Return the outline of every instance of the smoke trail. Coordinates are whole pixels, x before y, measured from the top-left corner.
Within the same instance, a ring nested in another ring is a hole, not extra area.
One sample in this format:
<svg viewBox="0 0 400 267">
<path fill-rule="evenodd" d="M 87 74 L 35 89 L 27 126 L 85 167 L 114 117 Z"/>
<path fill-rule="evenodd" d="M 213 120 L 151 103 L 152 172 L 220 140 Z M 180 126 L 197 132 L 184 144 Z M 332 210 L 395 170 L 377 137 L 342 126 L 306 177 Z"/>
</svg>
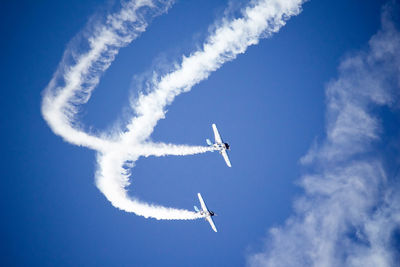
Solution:
<svg viewBox="0 0 400 267">
<path fill-rule="evenodd" d="M 214 151 L 215 149 L 214 147 L 192 146 L 179 145 L 160 143 L 145 143 L 135 147 L 135 152 L 141 155 L 146 157 L 151 156 L 158 156 L 156 157 L 171 155 L 179 156 L 192 155 Z"/>
<path fill-rule="evenodd" d="M 77 112 L 77 106 L 86 103 L 89 99 L 93 90 L 97 85 L 101 75 L 111 64 L 118 52 L 120 48 L 127 45 L 146 29 L 148 20 L 167 11 L 172 2 L 168 0 L 153 1 L 147 0 L 138 0 L 124 3 L 121 9 L 118 13 L 108 16 L 104 25 L 95 25 L 93 35 L 87 40 L 89 48 L 87 52 L 75 58 L 73 48 L 69 48 L 64 54 L 64 57 L 51 81 L 45 90 L 42 105 L 42 114 L 54 133 L 58 134 L 66 141 L 78 145 L 87 147 L 96 150 L 111 149 L 112 145 L 112 141 L 87 133 L 79 128 L 77 124 L 74 120 L 74 116 Z M 67 61 L 73 61 L 70 66 Z"/>
<path fill-rule="evenodd" d="M 148 26 L 143 11 L 153 10 L 152 17 L 166 11 L 172 2 L 133 1 L 124 5 L 120 12 L 107 18 L 105 25 L 98 27 L 93 37 L 89 39 L 90 48 L 88 52 L 79 57 L 73 66 L 65 66 L 66 71 L 60 70 L 53 78 L 45 92 L 42 108 L 43 115 L 54 132 L 73 144 L 84 146 L 98 151 L 97 158 L 96 184 L 100 190 L 115 207 L 147 218 L 164 219 L 196 219 L 200 216 L 190 211 L 159 206 L 145 203 L 128 196 L 126 188 L 129 184 L 130 171 L 137 159 L 141 156 L 190 155 L 215 150 L 209 147 L 197 147 L 149 142 L 149 138 L 159 120 L 165 117 L 165 106 L 171 104 L 177 95 L 189 91 L 196 84 L 205 79 L 214 71 L 221 67 L 224 63 L 235 59 L 238 54 L 244 53 L 249 46 L 257 44 L 260 38 L 267 37 L 279 30 L 290 17 L 300 13 L 303 0 L 264 0 L 252 1 L 242 12 L 242 18 L 230 20 L 226 19 L 207 39 L 201 49 L 182 59 L 181 64 L 174 70 L 151 84 L 147 95 L 141 94 L 132 107 L 136 115 L 129 120 L 124 130 L 110 137 L 100 137 L 85 132 L 77 126 L 73 116 L 77 113 L 76 107 L 87 102 L 92 91 L 99 81 L 99 75 L 106 70 L 113 60 L 119 48 L 126 45 L 138 36 Z M 60 74 L 64 84 L 57 87 Z"/>
<path fill-rule="evenodd" d="M 202 49 L 195 52 L 189 57 L 184 57 L 179 67 L 174 71 L 162 77 L 158 82 L 154 82 L 151 87 L 153 91 L 146 95 L 141 95 L 133 107 L 138 116 L 132 118 L 126 127 L 129 130 L 121 134 L 121 142 L 126 149 L 139 143 L 145 142 L 152 132 L 157 122 L 165 116 L 165 106 L 171 103 L 178 94 L 188 92 L 194 85 L 207 78 L 211 72 L 217 70 L 222 64 L 235 58 L 239 53 L 244 53 L 248 46 L 258 43 L 261 37 L 269 36 L 280 29 L 288 18 L 299 13 L 302 1 L 287 1 L 275 0 L 253 2 L 244 10 L 242 18 L 226 22 L 211 35 L 204 44 Z M 99 168 L 96 176 L 97 186 L 115 206 L 124 209 L 124 207 L 115 205 L 115 200 L 122 194 L 126 194 L 124 187 L 128 184 L 130 172 L 125 172 L 123 167 L 124 161 L 120 158 L 116 160 L 112 157 L 99 154 L 98 158 Z M 106 191 L 104 184 L 115 183 L 119 183 L 119 191 Z M 170 219 L 170 217 L 160 217 L 155 213 L 148 216 L 158 219 Z M 138 158 L 134 156 L 130 161 L 134 161 Z"/>
<path fill-rule="evenodd" d="M 151 134 L 158 120 L 164 118 L 165 114 L 164 108 L 173 101 L 175 97 L 181 93 L 190 91 L 193 86 L 208 77 L 210 73 L 220 68 L 223 64 L 236 58 L 238 54 L 244 53 L 248 46 L 257 44 L 260 38 L 269 36 L 280 29 L 290 17 L 299 14 L 303 0 L 266 0 L 262 1 L 253 1 L 247 8 L 242 11 L 244 17 L 230 21 L 225 21 L 223 25 L 218 28 L 214 32 L 203 45 L 202 49 L 195 52 L 189 57 L 183 57 L 182 62 L 176 70 L 162 77 L 158 82 L 154 82 L 152 86 L 153 92 L 147 95 L 141 95 L 133 107 L 138 116 L 133 118 L 126 127 L 130 130 L 123 135 L 126 140 L 136 140 L 143 141 Z"/>
</svg>

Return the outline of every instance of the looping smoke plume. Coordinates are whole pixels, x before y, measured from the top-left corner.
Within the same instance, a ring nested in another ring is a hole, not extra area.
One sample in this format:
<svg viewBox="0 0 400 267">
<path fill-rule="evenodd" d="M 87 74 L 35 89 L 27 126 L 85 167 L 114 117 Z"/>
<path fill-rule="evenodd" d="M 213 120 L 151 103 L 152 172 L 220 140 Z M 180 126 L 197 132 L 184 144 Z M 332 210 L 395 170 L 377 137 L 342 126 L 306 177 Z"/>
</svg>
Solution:
<svg viewBox="0 0 400 267">
<path fill-rule="evenodd" d="M 111 203 L 119 209 L 142 216 L 158 219 L 195 219 L 201 217 L 196 213 L 185 210 L 164 207 L 143 202 L 128 195 L 125 187 L 129 185 L 130 171 L 137 159 L 141 156 L 190 155 L 212 151 L 212 148 L 156 143 L 149 142 L 149 138 L 159 120 L 165 118 L 165 107 L 171 103 L 178 94 L 190 91 L 193 86 L 205 79 L 214 71 L 218 69 L 226 62 L 235 59 L 238 54 L 244 53 L 249 46 L 257 44 L 260 38 L 268 37 L 280 29 L 290 17 L 300 13 L 303 0 L 267 0 L 253 1 L 243 10 L 241 18 L 224 20 L 207 39 L 200 49 L 187 56 L 183 56 L 180 64 L 171 72 L 151 83 L 147 94 L 141 94 L 132 107 L 135 114 L 126 124 L 124 130 L 112 135 L 108 133 L 97 135 L 84 131 L 75 120 L 78 106 L 87 102 L 100 79 L 100 75 L 110 66 L 120 48 L 127 45 L 145 30 L 150 19 L 167 11 L 173 1 L 161 1 L 140 0 L 125 2 L 120 11 L 108 16 L 104 24 L 96 25 L 94 33 L 87 40 L 89 49 L 83 53 L 67 50 L 68 54 L 76 54 L 73 62 L 68 64 L 63 61 L 45 91 L 42 106 L 42 113 L 52 130 L 66 141 L 76 145 L 83 146 L 98 151 L 97 158 L 96 185 Z"/>
</svg>

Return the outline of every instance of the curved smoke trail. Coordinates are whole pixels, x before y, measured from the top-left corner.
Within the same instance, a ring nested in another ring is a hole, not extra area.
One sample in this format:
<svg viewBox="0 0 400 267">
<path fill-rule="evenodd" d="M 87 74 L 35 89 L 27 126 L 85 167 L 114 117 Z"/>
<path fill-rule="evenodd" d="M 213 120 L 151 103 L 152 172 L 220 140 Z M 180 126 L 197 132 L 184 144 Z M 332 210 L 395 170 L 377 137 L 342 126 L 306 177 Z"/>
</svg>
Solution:
<svg viewBox="0 0 400 267">
<path fill-rule="evenodd" d="M 226 19 L 207 39 L 201 49 L 182 59 L 181 63 L 172 71 L 151 84 L 149 94 L 140 95 L 133 106 L 136 115 L 127 122 L 125 130 L 111 136 L 105 133 L 100 136 L 88 133 L 79 127 L 74 117 L 78 106 L 87 102 L 101 75 L 110 65 L 121 47 L 126 46 L 145 30 L 150 19 L 165 12 L 173 1 L 158 1 L 143 0 L 126 2 L 119 12 L 108 16 L 105 23 L 96 27 L 94 32 L 88 40 L 89 51 L 77 57 L 72 64 L 61 63 L 58 70 L 45 91 L 42 106 L 42 113 L 52 130 L 66 141 L 76 145 L 84 146 L 98 151 L 97 158 L 96 185 L 112 204 L 119 209 L 142 216 L 158 219 L 195 219 L 200 217 L 196 213 L 186 210 L 171 208 L 145 203 L 129 196 L 126 189 L 129 184 L 130 170 L 140 156 L 190 155 L 212 151 L 212 148 L 204 147 L 188 146 L 149 142 L 148 140 L 158 121 L 165 117 L 165 107 L 171 103 L 178 94 L 190 91 L 193 86 L 205 79 L 214 71 L 221 67 L 224 63 L 235 59 L 238 54 L 244 53 L 249 46 L 257 44 L 260 38 L 268 37 L 280 29 L 290 17 L 300 13 L 303 0 L 270 0 L 252 1 L 242 12 L 242 17 L 230 20 Z"/>
</svg>

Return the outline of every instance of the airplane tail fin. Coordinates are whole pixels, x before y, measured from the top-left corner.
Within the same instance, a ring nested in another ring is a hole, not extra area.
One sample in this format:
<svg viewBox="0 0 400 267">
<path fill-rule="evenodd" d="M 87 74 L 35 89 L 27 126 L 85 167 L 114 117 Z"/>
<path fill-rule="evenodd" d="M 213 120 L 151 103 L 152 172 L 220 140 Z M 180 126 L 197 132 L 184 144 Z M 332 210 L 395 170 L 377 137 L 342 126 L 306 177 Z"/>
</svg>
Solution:
<svg viewBox="0 0 400 267">
<path fill-rule="evenodd" d="M 212 146 L 213 145 L 210 139 L 209 140 L 207 137 L 206 142 L 209 146 Z"/>
</svg>

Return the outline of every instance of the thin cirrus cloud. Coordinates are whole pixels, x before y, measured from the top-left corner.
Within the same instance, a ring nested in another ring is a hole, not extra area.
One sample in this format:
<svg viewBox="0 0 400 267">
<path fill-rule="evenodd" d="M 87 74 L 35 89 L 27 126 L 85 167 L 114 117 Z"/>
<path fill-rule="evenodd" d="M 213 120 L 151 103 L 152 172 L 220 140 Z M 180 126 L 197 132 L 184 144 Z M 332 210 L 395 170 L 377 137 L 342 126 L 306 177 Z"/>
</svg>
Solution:
<svg viewBox="0 0 400 267">
<path fill-rule="evenodd" d="M 315 144 L 305 156 L 300 159 L 302 164 L 310 165 L 315 171 L 300 178 L 300 184 L 304 190 L 304 195 L 295 201 L 294 206 L 295 214 L 290 217 L 283 226 L 269 229 L 264 251 L 248 255 L 248 266 L 397 266 L 400 260 L 399 249 L 395 244 L 395 239 L 399 232 L 400 218 L 400 205 L 398 173 L 388 169 L 388 160 L 378 152 L 384 140 L 380 137 L 388 130 L 383 127 L 384 117 L 379 117 L 379 109 L 389 109 L 392 114 L 399 114 L 397 104 L 400 82 L 400 34 L 391 18 L 397 8 L 392 4 L 384 6 L 382 13 L 382 28 L 370 39 L 368 48 L 345 58 L 338 67 L 338 77 L 326 86 L 326 138 L 319 144 Z"/>
<path fill-rule="evenodd" d="M 156 16 L 166 12 L 173 1 L 157 1 L 144 0 L 126 2 L 120 11 L 107 17 L 104 23 L 96 24 L 90 28 L 87 52 L 70 49 L 66 51 L 66 55 L 73 55 L 72 60 L 67 61 L 65 57 L 45 91 L 42 104 L 42 114 L 55 134 L 61 136 L 64 140 L 73 144 L 90 148 L 97 151 L 96 185 L 111 203 L 116 207 L 127 212 L 132 212 L 143 217 L 168 220 L 177 219 L 198 219 L 199 215 L 191 211 L 165 207 L 144 202 L 128 195 L 126 188 L 130 184 L 131 171 L 136 160 L 142 156 L 188 155 L 202 153 L 213 150 L 212 148 L 158 143 L 153 143 L 149 139 L 158 121 L 165 117 L 165 107 L 171 103 L 177 95 L 190 91 L 193 86 L 205 79 L 225 63 L 235 59 L 238 54 L 244 53 L 249 46 L 257 44 L 259 40 L 279 31 L 289 18 L 300 13 L 303 0 L 266 0 L 252 1 L 242 11 L 240 18 L 223 20 L 207 38 L 199 50 L 193 52 L 188 56 L 183 56 L 181 61 L 174 70 L 149 82 L 146 94 L 142 93 L 132 105 L 134 116 L 128 120 L 123 128 L 112 133 L 107 132 L 97 135 L 84 131 L 75 118 L 79 106 L 87 102 L 100 79 L 101 74 L 109 67 L 121 47 L 126 46 L 145 30 L 149 21 Z"/>
</svg>

